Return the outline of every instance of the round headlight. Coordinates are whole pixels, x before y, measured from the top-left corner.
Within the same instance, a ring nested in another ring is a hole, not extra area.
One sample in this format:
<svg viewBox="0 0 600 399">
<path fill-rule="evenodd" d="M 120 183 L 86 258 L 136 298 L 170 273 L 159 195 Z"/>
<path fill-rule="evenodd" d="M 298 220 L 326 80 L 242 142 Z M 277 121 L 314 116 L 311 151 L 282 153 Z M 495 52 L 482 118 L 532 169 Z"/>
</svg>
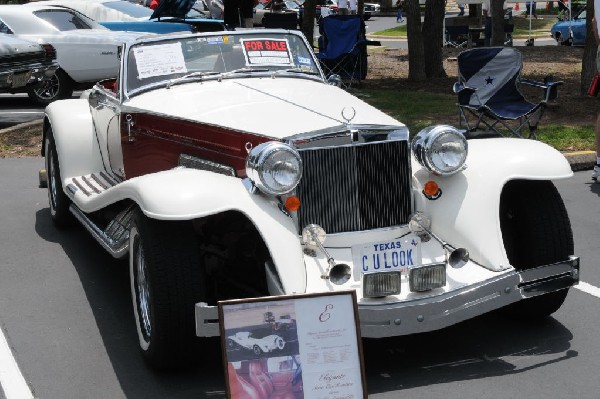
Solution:
<svg viewBox="0 0 600 399">
<path fill-rule="evenodd" d="M 268 142 L 251 149 L 246 162 L 246 171 L 247 175 L 258 188 L 266 194 L 275 195 L 283 195 L 293 190 L 299 182 L 302 174 L 302 162 L 299 153 L 293 148 L 281 142 Z"/>
<path fill-rule="evenodd" d="M 463 134 L 453 127 L 445 125 L 439 125 L 426 128 L 422 130 L 414 137 L 411 145 L 413 153 L 420 164 L 434 173 L 440 175 L 450 175 L 455 173 L 463 168 L 468 152 L 468 144 Z"/>
</svg>

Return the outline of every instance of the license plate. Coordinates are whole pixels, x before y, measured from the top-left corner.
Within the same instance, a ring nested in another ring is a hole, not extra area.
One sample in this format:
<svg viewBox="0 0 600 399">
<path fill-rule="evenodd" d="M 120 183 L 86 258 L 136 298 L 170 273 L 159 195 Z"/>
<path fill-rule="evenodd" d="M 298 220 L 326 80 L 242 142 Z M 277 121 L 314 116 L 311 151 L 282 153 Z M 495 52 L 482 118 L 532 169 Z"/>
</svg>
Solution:
<svg viewBox="0 0 600 399">
<path fill-rule="evenodd" d="M 19 73 L 13 74 L 13 76 L 11 86 L 12 88 L 16 88 L 24 86 L 29 82 L 31 76 L 31 72 L 29 71 L 30 72 Z"/>
<path fill-rule="evenodd" d="M 377 242 L 352 246 L 352 254 L 356 272 L 369 273 L 373 272 L 394 271 L 399 271 L 406 274 L 410 268 L 421 264 L 421 242 L 418 236 L 409 235 L 402 238 L 391 241 Z"/>
</svg>

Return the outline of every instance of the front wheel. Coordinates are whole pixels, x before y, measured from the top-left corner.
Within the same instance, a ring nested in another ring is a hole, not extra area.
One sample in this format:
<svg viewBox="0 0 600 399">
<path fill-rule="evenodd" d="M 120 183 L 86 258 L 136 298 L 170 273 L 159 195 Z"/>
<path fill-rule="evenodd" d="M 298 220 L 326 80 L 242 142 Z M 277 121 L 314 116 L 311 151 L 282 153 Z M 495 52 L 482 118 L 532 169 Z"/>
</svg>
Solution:
<svg viewBox="0 0 600 399">
<path fill-rule="evenodd" d="M 71 202 L 63 190 L 61 172 L 53 133 L 51 127 L 46 133 L 45 138 L 45 165 L 47 173 L 47 182 L 49 207 L 52 220 L 56 226 L 62 228 L 70 225 L 72 220 L 69 208 Z"/>
<path fill-rule="evenodd" d="M 187 221 L 160 221 L 148 218 L 138 208 L 130 233 L 130 276 L 133 307 L 140 348 L 144 359 L 152 366 L 158 369 L 171 369 L 184 367 L 194 363 L 196 341 L 195 330 L 195 303 L 203 301 L 205 297 L 204 278 L 199 249 L 191 222 Z"/>
<path fill-rule="evenodd" d="M 553 183 L 549 181 L 532 181 L 518 180 L 507 183 L 501 195 L 500 208 L 500 224 L 505 247 L 509 261 L 515 269 L 520 271 L 565 260 L 574 253 L 573 237 L 569 218 L 561 197 Z M 565 300 L 568 290 L 565 289 L 526 299 L 507 307 L 507 311 L 518 317 L 528 319 L 545 317 L 557 311 Z"/>
<path fill-rule="evenodd" d="M 255 355 L 259 356 L 262 355 L 263 351 L 262 350 L 259 346 L 255 344 L 253 347 L 253 351 Z"/>
</svg>

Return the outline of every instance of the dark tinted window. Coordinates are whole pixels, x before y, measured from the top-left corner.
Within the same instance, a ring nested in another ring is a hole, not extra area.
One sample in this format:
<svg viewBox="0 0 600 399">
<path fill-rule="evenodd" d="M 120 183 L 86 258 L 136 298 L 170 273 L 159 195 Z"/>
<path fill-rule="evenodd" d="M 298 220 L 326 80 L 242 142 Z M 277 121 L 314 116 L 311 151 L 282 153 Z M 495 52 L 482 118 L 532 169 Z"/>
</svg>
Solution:
<svg viewBox="0 0 600 399">
<path fill-rule="evenodd" d="M 81 15 L 68 10 L 43 10 L 34 12 L 36 16 L 48 22 L 60 31 L 66 31 L 80 29 L 91 29 L 92 27 L 90 22 Z"/>
<path fill-rule="evenodd" d="M 12 31 L 4 22 L 0 21 L 0 33 L 10 34 L 14 33 Z"/>
</svg>

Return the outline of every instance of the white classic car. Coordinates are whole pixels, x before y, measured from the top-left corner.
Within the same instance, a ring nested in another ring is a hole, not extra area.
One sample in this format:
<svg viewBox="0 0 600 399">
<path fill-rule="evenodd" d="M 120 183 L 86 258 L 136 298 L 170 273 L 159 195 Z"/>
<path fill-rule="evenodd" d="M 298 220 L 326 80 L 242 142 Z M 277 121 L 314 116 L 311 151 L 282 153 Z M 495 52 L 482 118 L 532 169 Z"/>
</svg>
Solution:
<svg viewBox="0 0 600 399">
<path fill-rule="evenodd" d="M 441 124 L 421 130 L 410 142 L 408 127 L 332 84 L 340 79 L 324 76 L 308 42 L 300 32 L 267 29 L 144 38 L 124 45 L 118 78 L 101 82 L 77 99 L 58 101 L 46 107 L 43 137 L 51 218 L 58 227 L 68 225 L 75 217 L 114 258 L 129 257 L 132 299 L 141 353 L 155 367 L 178 366 L 197 357 L 191 349 L 197 337 L 219 336 L 217 301 L 225 299 L 355 290 L 362 337 L 376 338 L 406 335 L 439 329 L 508 305 L 511 312 L 532 319 L 549 315 L 561 306 L 570 287 L 579 281 L 579 260 L 574 253 L 571 225 L 563 203 L 551 180 L 572 177 L 571 167 L 560 153 L 540 141 L 500 138 L 469 140 L 455 128 Z"/>
<path fill-rule="evenodd" d="M 238 332 L 227 337 L 227 344 L 228 348 L 233 349 L 240 347 L 251 350 L 253 351 L 255 355 L 259 355 L 272 352 L 276 350 L 283 350 L 285 346 L 285 342 L 283 338 L 274 334 L 270 334 L 265 336 L 257 335 L 251 332 Z"/>
<path fill-rule="evenodd" d="M 118 68 L 118 55 L 119 47 L 124 41 L 139 37 L 144 34 L 132 32 L 112 32 L 75 11 L 32 3 L 20 5 L 0 5 L 0 31 L 21 38 L 40 43 L 50 43 L 56 50 L 59 68 L 48 83 L 42 88 L 29 93 L 31 99 L 39 103 L 46 104 L 57 99 L 70 97 L 74 89 L 90 87 L 99 80 L 107 78 L 116 77 Z"/>
<path fill-rule="evenodd" d="M 36 90 L 39 90 L 45 83 L 51 79 L 58 67 L 56 61 L 56 51 L 52 45 L 48 44 L 39 44 L 29 41 L 17 38 L 11 35 L 0 32 L 0 92 L 7 92 L 11 93 L 26 92 L 32 93 Z"/>
</svg>

